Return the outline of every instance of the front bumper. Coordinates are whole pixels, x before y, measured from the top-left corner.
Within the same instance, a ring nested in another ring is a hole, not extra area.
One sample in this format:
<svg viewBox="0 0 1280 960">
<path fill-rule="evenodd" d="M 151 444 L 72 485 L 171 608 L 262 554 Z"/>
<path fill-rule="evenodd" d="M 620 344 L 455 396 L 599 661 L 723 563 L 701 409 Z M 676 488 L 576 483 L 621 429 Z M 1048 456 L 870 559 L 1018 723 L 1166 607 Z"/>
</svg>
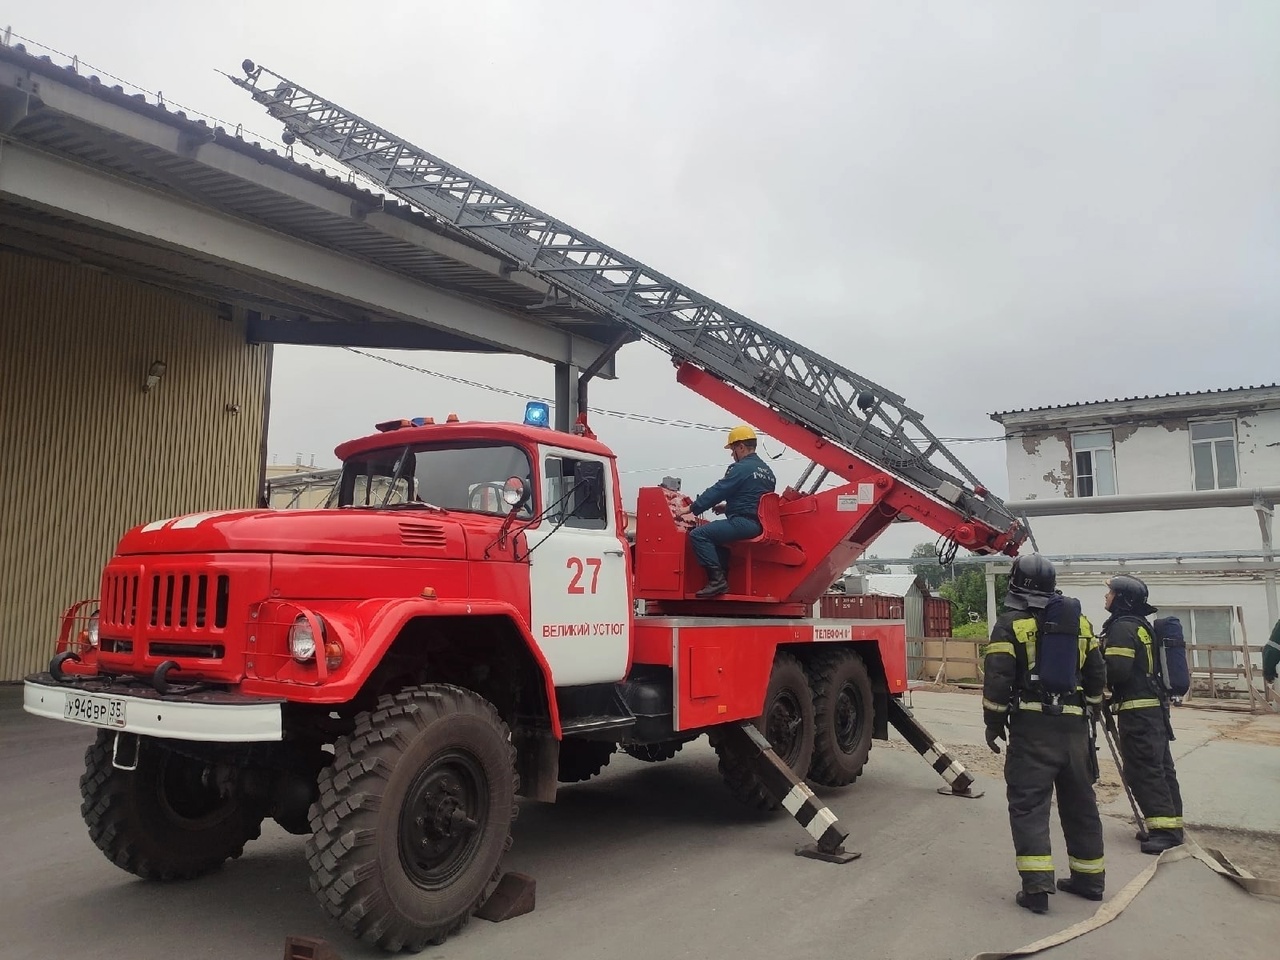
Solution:
<svg viewBox="0 0 1280 960">
<path fill-rule="evenodd" d="M 162 695 L 148 687 L 96 677 L 69 677 L 58 683 L 49 672 L 26 677 L 24 684 L 24 710 L 35 715 L 99 728 L 161 738 L 211 742 L 248 742 L 279 741 L 283 739 L 282 700 L 255 698 L 227 692 L 209 691 Z M 97 698 L 97 706 L 106 700 L 112 709 L 103 711 L 101 721 L 83 719 L 84 714 L 96 711 L 75 710 L 85 696 Z"/>
</svg>

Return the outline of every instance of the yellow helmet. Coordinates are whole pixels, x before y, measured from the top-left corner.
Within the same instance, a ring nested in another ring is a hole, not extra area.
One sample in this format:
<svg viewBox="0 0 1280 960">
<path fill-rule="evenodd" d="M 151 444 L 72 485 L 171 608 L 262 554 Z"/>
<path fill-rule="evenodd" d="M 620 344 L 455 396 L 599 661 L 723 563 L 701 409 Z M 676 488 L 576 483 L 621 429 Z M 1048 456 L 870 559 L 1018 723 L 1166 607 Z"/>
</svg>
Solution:
<svg viewBox="0 0 1280 960">
<path fill-rule="evenodd" d="M 751 426 L 744 425 L 740 425 L 733 428 L 729 431 L 725 449 L 731 449 L 733 445 L 740 442 L 757 440 L 757 435 Z"/>
</svg>

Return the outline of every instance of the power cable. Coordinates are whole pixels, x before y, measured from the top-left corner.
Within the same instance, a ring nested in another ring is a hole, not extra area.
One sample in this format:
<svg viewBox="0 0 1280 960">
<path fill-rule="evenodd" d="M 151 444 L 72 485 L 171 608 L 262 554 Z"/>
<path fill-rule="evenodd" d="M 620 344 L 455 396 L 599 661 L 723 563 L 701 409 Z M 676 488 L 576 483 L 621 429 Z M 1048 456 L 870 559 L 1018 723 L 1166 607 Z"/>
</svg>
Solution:
<svg viewBox="0 0 1280 960">
<path fill-rule="evenodd" d="M 548 403 L 554 402 L 549 398 L 444 373 L 378 355 L 353 347 L 342 347 L 348 352 L 409 371 L 481 390 L 522 399 Z M 672 419 L 645 414 L 597 407 L 588 407 L 588 412 L 610 417 L 638 422 L 720 433 L 727 431 L 730 427 L 686 420 Z M 1004 441 L 1006 437 L 939 437 L 939 441 L 958 443 Z M 923 438 L 919 438 L 919 442 L 924 442 Z"/>
</svg>

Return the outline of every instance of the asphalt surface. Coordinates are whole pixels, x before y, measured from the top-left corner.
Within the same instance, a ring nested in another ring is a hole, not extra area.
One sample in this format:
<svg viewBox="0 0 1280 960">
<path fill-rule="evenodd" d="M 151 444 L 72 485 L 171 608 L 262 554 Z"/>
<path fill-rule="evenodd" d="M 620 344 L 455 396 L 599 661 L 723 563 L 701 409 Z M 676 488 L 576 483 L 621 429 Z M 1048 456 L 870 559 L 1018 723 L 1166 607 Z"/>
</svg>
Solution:
<svg viewBox="0 0 1280 960">
<path fill-rule="evenodd" d="M 967 958 L 980 951 L 1021 946 L 1090 916 L 1098 905 L 1062 894 L 1052 898 L 1050 915 L 1038 918 L 1012 905 L 1017 886 L 1001 781 L 983 780 L 987 796 L 969 801 L 937 795 L 940 779 L 908 749 L 877 748 L 865 776 L 855 786 L 822 794 L 853 833 L 848 846 L 863 856 L 849 865 L 824 864 L 792 855 L 807 836 L 785 815 L 762 817 L 741 810 L 720 784 L 713 752 L 701 741 L 666 763 L 651 766 L 620 755 L 596 781 L 565 788 L 555 805 L 523 804 L 505 866 L 538 879 L 536 912 L 499 925 L 475 920 L 458 936 L 420 957 L 539 960 L 736 957 L 745 960 L 812 957 Z M 90 843 L 80 817 L 77 781 L 91 730 L 24 715 L 18 687 L 0 687 L 0 958 L 276 960 L 289 933 L 325 937 L 345 960 L 384 955 L 352 940 L 328 921 L 308 890 L 302 841 L 269 824 L 241 859 L 200 880 L 168 885 L 139 881 L 110 864 Z M 1248 895 L 1193 860 L 1168 865 L 1112 925 L 1042 954 L 1052 960 L 1105 956 L 1271 958 L 1280 940 L 1280 906 Z M 916 693 L 917 716 L 959 744 L 974 739 L 976 700 L 957 695 Z M 1108 892 L 1115 893 L 1152 861 L 1138 852 L 1128 822 L 1107 816 Z M 1243 780 L 1268 775 L 1247 765 L 1234 772 Z M 1065 867 L 1065 850 L 1055 825 L 1055 854 Z M 1264 747 L 1274 761 L 1280 747 Z"/>
</svg>

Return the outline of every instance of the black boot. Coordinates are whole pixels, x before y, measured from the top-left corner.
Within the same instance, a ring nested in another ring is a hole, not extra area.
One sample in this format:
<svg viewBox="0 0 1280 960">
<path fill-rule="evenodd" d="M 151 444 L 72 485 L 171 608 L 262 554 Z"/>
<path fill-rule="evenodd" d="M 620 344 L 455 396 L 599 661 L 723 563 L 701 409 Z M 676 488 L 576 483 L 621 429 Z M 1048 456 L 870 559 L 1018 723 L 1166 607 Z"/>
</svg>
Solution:
<svg viewBox="0 0 1280 960">
<path fill-rule="evenodd" d="M 719 567 L 707 568 L 708 584 L 694 595 L 699 599 L 710 599 L 721 595 L 727 592 L 728 588 L 727 578 L 723 569 Z"/>
<path fill-rule="evenodd" d="M 1169 849 L 1182 845 L 1183 840 L 1179 832 L 1164 830 L 1152 830 L 1148 839 L 1140 843 L 1140 848 L 1143 853 L 1157 855 Z"/>
<path fill-rule="evenodd" d="M 1018 906 L 1025 908 L 1036 914 L 1046 914 L 1048 910 L 1048 892 L 1028 893 L 1020 890 L 1016 896 L 1015 900 Z"/>
<path fill-rule="evenodd" d="M 1076 883 L 1075 878 L 1063 878 L 1056 881 L 1056 885 L 1058 890 L 1076 895 L 1092 901 L 1101 901 L 1104 893 L 1100 890 L 1086 888 Z"/>
</svg>

